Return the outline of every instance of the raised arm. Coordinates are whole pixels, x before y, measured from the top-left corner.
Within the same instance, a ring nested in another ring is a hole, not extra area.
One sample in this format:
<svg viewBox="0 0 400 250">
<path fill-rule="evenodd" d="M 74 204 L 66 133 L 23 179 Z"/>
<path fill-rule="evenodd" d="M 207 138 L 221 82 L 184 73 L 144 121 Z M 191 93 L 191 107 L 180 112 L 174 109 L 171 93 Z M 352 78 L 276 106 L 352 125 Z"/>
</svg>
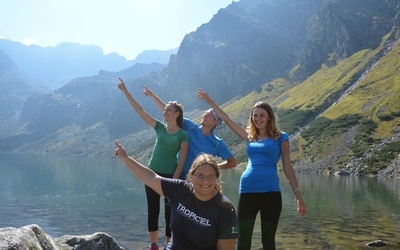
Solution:
<svg viewBox="0 0 400 250">
<path fill-rule="evenodd" d="M 136 177 L 160 195 L 163 196 L 163 194 L 161 184 L 161 179 L 162 177 L 158 175 L 150 169 L 141 164 L 134 159 L 128 156 L 124 148 L 119 144 L 117 140 L 115 142 L 117 148 L 115 150 L 114 154 L 118 156 L 126 165 Z"/>
<path fill-rule="evenodd" d="M 141 86 L 144 88 L 143 92 L 146 96 L 150 96 L 154 101 L 159 109 L 163 112 L 166 105 L 163 101 L 148 88 L 144 85 Z"/>
<path fill-rule="evenodd" d="M 154 128 L 156 124 L 156 120 L 145 111 L 141 106 L 132 96 L 127 89 L 125 84 L 121 78 L 119 78 L 120 82 L 118 85 L 118 88 L 123 92 L 133 108 L 147 124 L 153 128 Z"/>
<path fill-rule="evenodd" d="M 248 137 L 246 130 L 239 125 L 230 118 L 229 115 L 224 112 L 208 95 L 203 89 L 199 88 L 197 92 L 196 93 L 197 97 L 204 100 L 204 101 L 210 105 L 210 106 L 217 114 L 231 129 L 234 132 L 241 138 L 245 141 L 248 141 Z"/>
</svg>

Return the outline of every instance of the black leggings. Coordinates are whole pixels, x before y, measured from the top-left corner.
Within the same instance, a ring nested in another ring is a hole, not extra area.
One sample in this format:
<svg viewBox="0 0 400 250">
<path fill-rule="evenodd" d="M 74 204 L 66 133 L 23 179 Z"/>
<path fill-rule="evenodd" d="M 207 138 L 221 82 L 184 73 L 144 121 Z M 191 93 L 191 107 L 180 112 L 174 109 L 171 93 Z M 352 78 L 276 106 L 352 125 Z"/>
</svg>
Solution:
<svg viewBox="0 0 400 250">
<path fill-rule="evenodd" d="M 150 232 L 154 231 L 158 231 L 158 224 L 160 209 L 160 195 L 157 193 L 152 189 L 146 185 L 145 184 L 145 188 L 147 200 L 148 222 L 148 231 Z M 166 226 L 165 235 L 170 238 L 171 236 L 170 220 L 171 218 L 171 207 L 169 202 L 168 199 L 164 198 L 165 214 L 165 220 Z M 172 178 L 172 175 L 163 174 L 157 173 L 158 175 L 169 178 Z"/>
<path fill-rule="evenodd" d="M 262 241 L 263 249 L 266 250 L 275 249 L 275 236 L 282 208 L 282 197 L 280 192 L 269 192 L 265 193 L 249 193 L 240 195 L 238 206 L 238 218 L 240 234 L 240 238 L 238 242 L 238 250 L 247 250 L 251 249 L 251 244 L 254 225 L 258 212 L 260 212 L 261 223 Z"/>
</svg>

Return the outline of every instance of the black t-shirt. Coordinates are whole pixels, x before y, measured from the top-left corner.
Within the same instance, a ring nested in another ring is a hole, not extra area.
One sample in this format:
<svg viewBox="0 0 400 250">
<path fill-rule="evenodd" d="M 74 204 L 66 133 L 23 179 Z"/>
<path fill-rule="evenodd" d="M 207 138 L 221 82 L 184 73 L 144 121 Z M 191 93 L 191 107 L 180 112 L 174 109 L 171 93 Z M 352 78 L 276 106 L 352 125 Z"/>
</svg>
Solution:
<svg viewBox="0 0 400 250">
<path fill-rule="evenodd" d="M 166 249 L 171 250 L 192 249 L 190 250 L 203 249 L 216 249 L 218 239 L 235 239 L 239 238 L 237 217 L 235 209 L 229 199 L 219 192 L 213 198 L 208 201 L 202 201 L 196 198 L 193 191 L 193 184 L 179 179 L 171 179 L 163 178 L 161 182 L 163 193 L 169 200 L 171 204 L 171 221 L 172 237 L 170 243 Z"/>
</svg>

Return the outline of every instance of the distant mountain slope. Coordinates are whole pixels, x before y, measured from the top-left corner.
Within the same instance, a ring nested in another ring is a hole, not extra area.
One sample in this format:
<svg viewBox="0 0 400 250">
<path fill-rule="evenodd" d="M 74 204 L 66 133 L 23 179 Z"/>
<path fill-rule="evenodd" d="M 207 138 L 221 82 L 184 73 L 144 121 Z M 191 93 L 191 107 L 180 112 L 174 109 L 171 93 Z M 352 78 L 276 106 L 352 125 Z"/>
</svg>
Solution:
<svg viewBox="0 0 400 250">
<path fill-rule="evenodd" d="M 167 83 L 172 88 L 180 89 L 184 94 L 179 97 L 187 106 L 192 107 L 203 104 L 192 98 L 191 95 L 200 85 L 216 95 L 220 101 L 224 102 L 239 94 L 247 94 L 262 84 L 278 77 L 285 77 L 296 62 L 297 57 L 305 45 L 307 37 L 307 22 L 319 9 L 323 5 L 323 1 L 315 0 L 291 0 L 251 1 L 247 0 L 233 3 L 226 8 L 219 11 L 208 23 L 201 26 L 195 31 L 185 36 L 182 42 L 176 57 L 171 58 Z"/>
<path fill-rule="evenodd" d="M 11 59 L 7 53 L 0 49 L 0 115 L 0 119 L 4 119 L 13 115 L 16 113 L 21 111 L 24 105 L 27 98 L 32 95 L 38 93 L 43 93 L 49 91 L 43 87 L 36 84 L 33 79 L 30 78 L 21 72 L 15 62 Z"/>
<path fill-rule="evenodd" d="M 77 77 L 97 75 L 101 70 L 106 71 L 118 71 L 127 68 L 136 64 L 136 63 L 145 64 L 157 63 L 162 64 L 167 64 L 171 54 L 176 53 L 176 50 L 172 49 L 167 51 L 154 50 L 144 51 L 133 60 L 127 60 L 126 58 L 115 53 L 104 55 L 103 51 L 99 46 L 89 45 L 81 45 L 77 43 L 62 43 L 54 47 L 42 47 L 35 45 L 26 46 L 20 43 L 11 41 L 6 39 L 0 39 L 0 49 L 7 53 L 18 66 L 21 72 L 34 79 L 40 84 L 54 90 L 63 86 L 73 79 Z"/>
<path fill-rule="evenodd" d="M 177 53 L 178 49 L 171 49 L 169 50 L 164 51 L 156 50 L 148 50 L 144 51 L 138 55 L 137 56 L 132 62 L 132 66 L 133 65 L 137 63 L 144 64 L 156 63 L 163 64 L 167 65 L 169 61 L 171 55 Z"/>
<path fill-rule="evenodd" d="M 131 110 L 127 110 L 128 104 L 121 93 L 117 88 L 118 77 L 127 79 L 136 78 L 150 73 L 154 71 L 160 71 L 164 66 L 160 64 L 153 64 L 145 65 L 137 64 L 123 71 L 113 72 L 100 72 L 98 76 L 77 78 L 72 81 L 68 84 L 50 94 L 39 95 L 33 96 L 28 99 L 20 117 L 20 124 L 28 124 L 30 133 L 39 134 L 44 134 L 55 131 L 69 125 L 75 124 L 83 128 L 90 126 L 99 122 L 103 122 L 109 125 L 108 129 L 112 135 L 120 135 L 116 129 L 114 124 L 118 124 L 118 130 L 121 128 L 124 134 L 132 130 L 129 126 L 131 123 L 124 122 L 128 117 L 121 112 L 119 107 L 124 107 L 123 112 L 128 112 L 132 114 Z M 140 128 L 143 129 L 145 125 L 139 125 L 136 129 Z M 114 114 L 119 114 L 113 120 Z"/>
<path fill-rule="evenodd" d="M 183 94 L 175 93 L 190 109 L 203 104 L 193 99 L 186 93 L 193 93 L 200 85 L 216 95 L 219 101 L 224 102 L 237 95 L 249 93 L 264 83 L 280 77 L 287 78 L 294 82 L 301 82 L 320 68 L 322 64 L 332 66 L 339 60 L 350 56 L 359 50 L 368 48 L 373 49 L 378 46 L 383 36 L 399 27 L 399 0 L 382 1 L 378 0 L 367 0 L 362 3 L 358 0 L 321 1 L 309 0 L 273 0 L 265 1 L 248 0 L 233 3 L 226 8 L 219 11 L 208 23 L 201 26 L 195 31 L 185 36 L 178 51 L 177 55 L 172 57 L 169 66 L 169 74 L 166 83 L 169 89 L 179 88 Z"/>
<path fill-rule="evenodd" d="M 363 1 L 357 0 L 339 0 L 335 1 L 327 1 L 323 6 L 310 20 L 308 24 L 308 28 L 307 43 L 298 61 L 298 65 L 292 73 L 292 79 L 302 81 L 319 68 L 321 64 L 334 65 L 340 60 L 348 57 L 360 50 L 368 48 L 372 49 L 376 47 L 381 43 L 382 37 L 389 33 L 394 27 L 397 29 L 399 25 L 399 0 L 393 0 L 382 1 L 372 0 L 367 0 Z"/>
<path fill-rule="evenodd" d="M 20 43 L 4 39 L 0 39 L 0 49 L 4 50 L 16 63 L 19 67 L 21 71 L 32 78 L 45 84 L 50 88 L 55 89 L 64 85 L 75 77 L 93 75 L 97 74 L 101 69 L 111 71 L 116 71 L 131 66 L 129 62 L 123 57 L 115 53 L 104 56 L 101 48 L 97 46 L 87 45 L 82 45 L 75 43 L 62 43 L 54 47 L 48 47 L 44 48 L 39 46 L 34 45 L 26 46 Z"/>
</svg>

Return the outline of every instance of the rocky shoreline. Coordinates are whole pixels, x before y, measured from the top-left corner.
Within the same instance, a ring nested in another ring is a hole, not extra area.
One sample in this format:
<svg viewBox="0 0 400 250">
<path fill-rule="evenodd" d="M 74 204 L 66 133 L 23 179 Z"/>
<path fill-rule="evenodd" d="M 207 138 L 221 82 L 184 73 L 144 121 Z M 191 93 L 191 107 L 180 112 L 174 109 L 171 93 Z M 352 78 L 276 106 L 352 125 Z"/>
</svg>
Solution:
<svg viewBox="0 0 400 250">
<path fill-rule="evenodd" d="M 60 238 L 54 238 L 44 232 L 42 228 L 36 224 L 32 224 L 19 228 L 8 227 L 4 228 L 0 228 L 0 249 L 3 250 L 78 250 L 127 250 L 119 244 L 113 237 L 103 232 L 98 232 L 91 235 L 83 235 L 77 236 L 69 235 L 65 235 Z M 367 247 L 376 248 L 387 246 L 385 242 L 381 240 L 376 240 L 365 244 Z"/>
<path fill-rule="evenodd" d="M 296 165 L 295 171 L 308 174 L 330 174 L 344 176 L 350 175 L 351 176 L 363 176 L 375 178 L 386 178 L 391 179 L 395 178 L 400 179 L 400 154 L 398 153 L 386 167 L 381 169 L 375 174 L 366 174 L 368 167 L 363 162 L 363 160 L 374 155 L 378 151 L 379 151 L 387 144 L 391 142 L 400 141 L 400 127 L 396 130 L 394 135 L 371 148 L 361 157 L 351 157 L 347 160 L 346 164 L 338 168 L 331 169 L 341 158 L 343 158 L 347 148 L 349 148 L 353 141 L 356 131 L 354 127 L 345 133 L 337 146 L 330 154 L 321 159 L 314 161 L 309 160 Z M 296 137 L 292 138 L 292 139 L 295 144 L 298 139 Z"/>
<path fill-rule="evenodd" d="M 42 228 L 36 224 L 32 224 L 19 228 L 8 227 L 4 228 L 0 228 L 0 250 L 27 250 L 25 249 L 33 250 L 74 250 L 82 249 L 91 250 L 125 250 L 115 239 L 106 233 L 98 232 L 91 235 L 76 236 L 70 235 L 65 235 L 60 238 L 54 238 L 44 232 Z"/>
</svg>

